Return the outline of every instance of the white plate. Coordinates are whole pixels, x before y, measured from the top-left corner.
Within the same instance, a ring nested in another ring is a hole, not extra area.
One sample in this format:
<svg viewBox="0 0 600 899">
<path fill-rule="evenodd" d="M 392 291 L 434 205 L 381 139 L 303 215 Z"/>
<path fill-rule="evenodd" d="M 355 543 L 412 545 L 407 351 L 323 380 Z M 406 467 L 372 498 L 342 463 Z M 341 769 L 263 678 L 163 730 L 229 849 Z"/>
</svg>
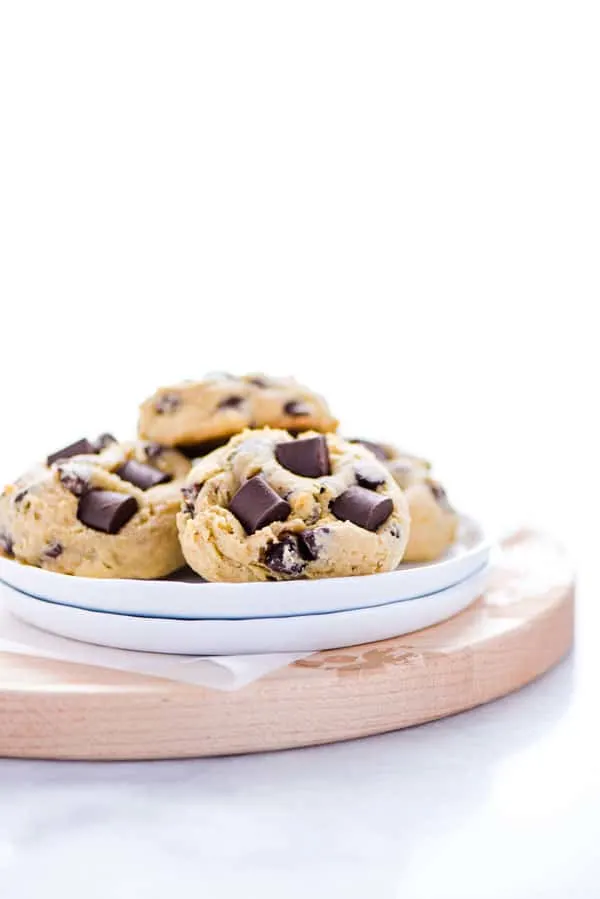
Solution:
<svg viewBox="0 0 600 899">
<path fill-rule="evenodd" d="M 202 619 L 240 619 L 335 612 L 375 606 L 430 594 L 458 583 L 486 564 L 491 546 L 476 522 L 463 515 L 458 540 L 445 556 L 433 563 L 402 565 L 397 571 L 368 576 L 267 583 L 206 583 L 189 571 L 164 580 L 98 579 L 69 576 L 25 565 L 0 557 L 0 580 L 32 596 L 92 611 L 158 617 Z"/>
<path fill-rule="evenodd" d="M 461 583 L 429 596 L 387 604 L 368 609 L 293 617 L 216 620 L 185 620 L 136 617 L 88 611 L 35 598 L 7 587 L 3 593 L 7 606 L 15 615 L 28 623 L 58 635 L 93 644 L 137 651 L 199 655 L 227 655 L 251 653 L 290 652 L 307 652 L 359 644 L 384 639 L 418 630 L 449 618 L 466 607 L 482 592 L 488 570 L 487 565 Z"/>
</svg>

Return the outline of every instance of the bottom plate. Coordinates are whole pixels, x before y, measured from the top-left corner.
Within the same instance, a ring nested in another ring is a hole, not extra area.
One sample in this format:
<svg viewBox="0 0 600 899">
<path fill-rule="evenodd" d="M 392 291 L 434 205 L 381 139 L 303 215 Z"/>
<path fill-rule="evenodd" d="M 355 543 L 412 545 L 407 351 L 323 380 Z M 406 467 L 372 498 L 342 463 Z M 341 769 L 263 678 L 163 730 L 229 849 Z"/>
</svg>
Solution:
<svg viewBox="0 0 600 899">
<path fill-rule="evenodd" d="M 3 594 L 11 612 L 24 621 L 54 634 L 97 645 L 138 651 L 198 655 L 225 655 L 279 652 L 308 652 L 342 647 L 386 639 L 419 630 L 445 620 L 460 612 L 483 592 L 488 571 L 487 565 L 457 585 L 427 596 L 359 610 L 281 618 L 225 620 L 185 620 L 154 618 L 141 618 L 117 614 L 94 612 L 44 601 L 6 587 Z"/>
<path fill-rule="evenodd" d="M 277 617 L 350 611 L 423 596 L 448 588 L 476 572 L 490 557 L 490 544 L 479 522 L 462 515 L 457 540 L 440 559 L 427 563 L 404 563 L 395 571 L 362 576 L 246 583 L 206 583 L 188 569 L 159 580 L 141 580 L 110 578 L 91 578 L 62 574 L 0 557 L 0 580 L 31 596 L 91 611 L 163 618 L 206 619 Z"/>
</svg>

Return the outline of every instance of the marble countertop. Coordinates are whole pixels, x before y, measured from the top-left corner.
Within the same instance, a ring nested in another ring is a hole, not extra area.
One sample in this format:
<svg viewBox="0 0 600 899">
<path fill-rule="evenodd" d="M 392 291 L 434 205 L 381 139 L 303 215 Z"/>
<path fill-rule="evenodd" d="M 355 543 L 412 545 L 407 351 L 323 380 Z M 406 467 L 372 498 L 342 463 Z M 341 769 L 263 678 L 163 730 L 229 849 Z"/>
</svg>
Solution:
<svg viewBox="0 0 600 899">
<path fill-rule="evenodd" d="M 64 763 L 0 760 L 0 896 L 4 899 L 80 899 L 160 899 L 166 896 L 251 897 L 408 897 L 412 899 L 591 898 L 600 894 L 600 857 L 597 851 L 600 787 L 594 682 L 600 673 L 589 626 L 581 627 L 577 652 L 543 678 L 518 693 L 468 713 L 401 732 L 338 745 L 254 756 L 177 762 L 119 763 Z M 579 623 L 598 623 L 595 607 Z"/>
</svg>

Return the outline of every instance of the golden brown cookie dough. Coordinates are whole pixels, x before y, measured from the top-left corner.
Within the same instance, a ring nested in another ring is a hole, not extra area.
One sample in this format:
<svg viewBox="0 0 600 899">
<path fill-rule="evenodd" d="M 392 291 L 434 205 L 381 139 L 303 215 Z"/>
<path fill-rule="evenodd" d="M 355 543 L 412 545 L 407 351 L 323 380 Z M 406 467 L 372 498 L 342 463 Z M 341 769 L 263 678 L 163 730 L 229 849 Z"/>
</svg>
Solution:
<svg viewBox="0 0 600 899">
<path fill-rule="evenodd" d="M 181 486 L 190 466 L 188 460 L 177 451 L 157 444 L 140 442 L 118 443 L 109 438 L 95 444 L 81 442 L 81 447 L 92 452 L 63 457 L 39 466 L 5 489 L 0 498 L 0 552 L 21 562 L 66 574 L 100 578 L 156 578 L 169 574 L 184 564 L 177 534 L 176 516 L 181 500 Z M 98 528 L 108 528 L 116 532 L 110 533 Z"/>
<path fill-rule="evenodd" d="M 337 423 L 323 398 L 290 378 L 274 378 L 257 372 L 240 377 L 224 374 L 215 374 L 197 382 L 189 381 L 160 389 L 141 405 L 138 431 L 141 437 L 184 449 L 187 455 L 201 455 L 248 427 L 259 428 L 265 426 L 286 429 L 296 433 L 310 429 L 322 432 L 335 431 Z"/>
<path fill-rule="evenodd" d="M 423 562 L 432 561 L 440 557 L 456 539 L 459 520 L 457 514 L 450 504 L 445 491 L 441 484 L 431 477 L 431 466 L 429 462 L 421 458 L 402 451 L 389 444 L 360 440 L 361 445 L 368 446 L 387 467 L 400 487 L 404 490 L 409 506 L 411 523 L 409 539 L 403 559 L 404 562 Z"/>
<path fill-rule="evenodd" d="M 337 435 L 311 432 L 294 439 L 287 431 L 266 429 L 243 432 L 196 464 L 187 479 L 182 510 L 177 519 L 184 556 L 193 569 L 210 581 L 257 581 L 361 575 L 393 570 L 401 561 L 410 532 L 407 501 L 388 470 L 363 446 L 350 444 Z"/>
</svg>

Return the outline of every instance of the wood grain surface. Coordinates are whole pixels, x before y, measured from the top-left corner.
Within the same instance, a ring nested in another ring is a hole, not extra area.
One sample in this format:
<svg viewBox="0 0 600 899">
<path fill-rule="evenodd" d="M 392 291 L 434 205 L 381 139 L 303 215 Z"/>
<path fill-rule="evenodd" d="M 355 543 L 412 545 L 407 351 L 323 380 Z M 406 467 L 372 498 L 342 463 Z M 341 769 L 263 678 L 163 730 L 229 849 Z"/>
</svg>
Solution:
<svg viewBox="0 0 600 899">
<path fill-rule="evenodd" d="M 568 652 L 573 640 L 574 577 L 562 550 L 546 535 L 522 530 L 505 540 L 498 551 L 487 591 L 471 607 L 445 623 L 402 637 L 336 651 L 319 652 L 239 690 L 228 692 L 78 664 L 0 653 L 0 756 L 58 759 L 144 759 L 177 758 L 262 751 L 331 742 L 399 729 L 459 712 L 516 690 L 548 670 Z"/>
</svg>

